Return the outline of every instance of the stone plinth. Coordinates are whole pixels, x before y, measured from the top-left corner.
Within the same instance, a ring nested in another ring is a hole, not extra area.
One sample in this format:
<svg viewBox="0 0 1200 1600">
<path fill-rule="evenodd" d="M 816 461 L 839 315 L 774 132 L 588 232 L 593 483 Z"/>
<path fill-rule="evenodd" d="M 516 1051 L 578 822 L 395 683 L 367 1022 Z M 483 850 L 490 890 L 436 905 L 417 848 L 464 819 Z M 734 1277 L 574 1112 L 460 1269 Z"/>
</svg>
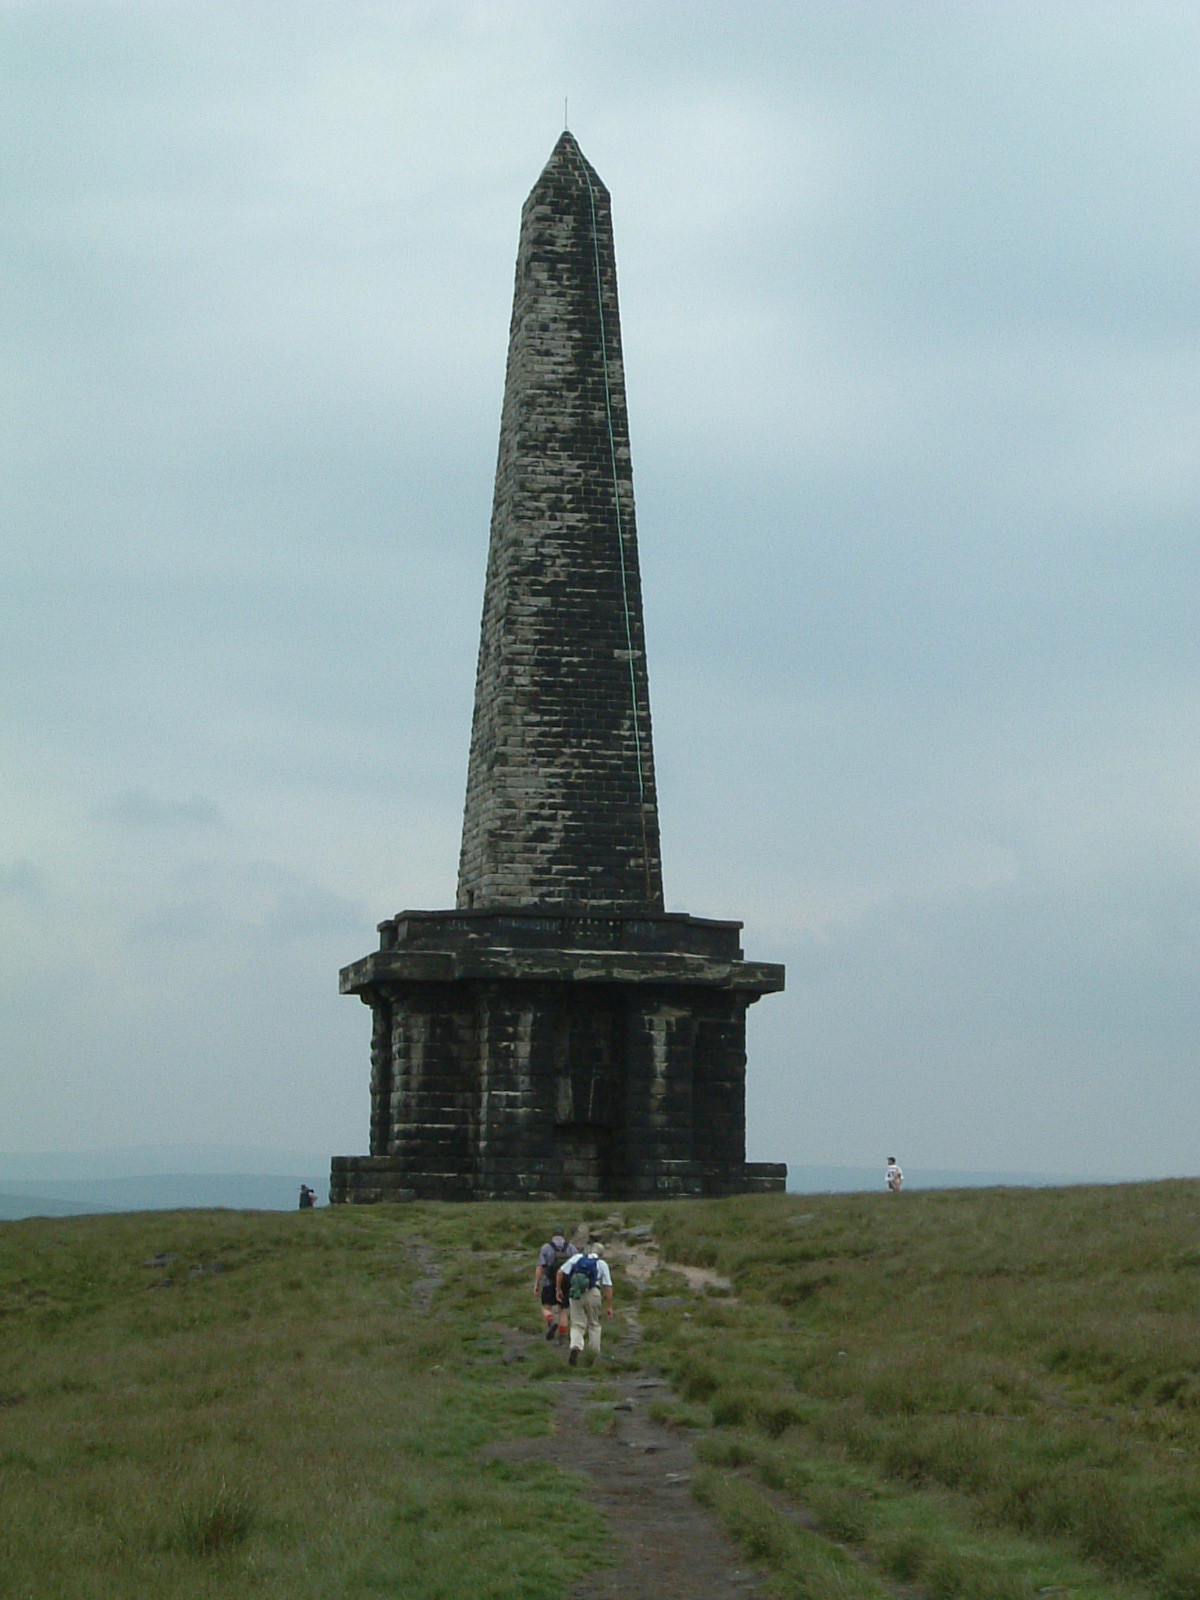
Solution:
<svg viewBox="0 0 1200 1600">
<path fill-rule="evenodd" d="M 785 1169 L 745 1163 L 745 1012 L 754 999 L 783 988 L 783 968 L 743 959 L 739 923 L 706 921 L 678 914 L 599 916 L 579 912 L 406 912 L 381 926 L 381 949 L 341 971 L 341 991 L 358 994 L 372 1009 L 371 1156 L 335 1159 L 331 1200 L 577 1196 L 584 1199 L 724 1194 L 784 1187 Z"/>
</svg>

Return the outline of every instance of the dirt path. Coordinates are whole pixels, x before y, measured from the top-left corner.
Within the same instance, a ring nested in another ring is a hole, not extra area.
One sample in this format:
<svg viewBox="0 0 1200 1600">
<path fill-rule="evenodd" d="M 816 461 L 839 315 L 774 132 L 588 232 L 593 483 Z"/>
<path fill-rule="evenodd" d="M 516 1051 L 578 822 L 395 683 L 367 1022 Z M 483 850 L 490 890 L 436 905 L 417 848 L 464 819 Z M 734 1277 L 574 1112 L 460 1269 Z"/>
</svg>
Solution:
<svg viewBox="0 0 1200 1600">
<path fill-rule="evenodd" d="M 672 1396 L 668 1384 L 650 1369 L 616 1374 L 600 1366 L 593 1375 L 583 1368 L 563 1387 L 554 1432 L 547 1438 L 515 1441 L 489 1448 L 487 1456 L 510 1460 L 542 1460 L 587 1476 L 591 1498 L 608 1519 L 613 1564 L 567 1594 L 598 1600 L 727 1600 L 762 1594 L 766 1579 L 748 1565 L 725 1535 L 714 1517 L 691 1497 L 695 1452 L 688 1432 L 654 1422 L 647 1409 L 654 1400 Z M 641 1338 L 636 1298 L 659 1263 L 648 1229 L 620 1238 L 611 1228 L 603 1230 L 622 1308 L 625 1333 L 616 1335 L 611 1324 L 604 1323 L 604 1346 L 628 1360 Z M 506 1329 L 507 1360 L 540 1342 L 540 1333 Z"/>
<path fill-rule="evenodd" d="M 427 1242 L 419 1238 L 414 1238 L 407 1243 L 408 1252 L 418 1267 L 420 1274 L 410 1290 L 411 1303 L 422 1314 L 429 1312 L 434 1294 L 442 1281 L 442 1275 L 432 1251 Z"/>
<path fill-rule="evenodd" d="M 591 1501 L 607 1516 L 614 1564 L 566 1593 L 595 1600 L 721 1600 L 761 1594 L 764 1580 L 740 1557 L 712 1516 L 690 1496 L 695 1452 L 683 1432 L 656 1424 L 644 1413 L 648 1401 L 666 1390 L 661 1380 L 647 1373 L 621 1379 L 622 1400 L 602 1408 L 610 1414 L 608 1427 L 596 1432 L 586 1415 L 596 1383 L 585 1377 L 564 1387 L 554 1433 L 544 1439 L 516 1441 L 489 1449 L 490 1456 L 511 1460 L 543 1460 L 587 1476 Z"/>
</svg>

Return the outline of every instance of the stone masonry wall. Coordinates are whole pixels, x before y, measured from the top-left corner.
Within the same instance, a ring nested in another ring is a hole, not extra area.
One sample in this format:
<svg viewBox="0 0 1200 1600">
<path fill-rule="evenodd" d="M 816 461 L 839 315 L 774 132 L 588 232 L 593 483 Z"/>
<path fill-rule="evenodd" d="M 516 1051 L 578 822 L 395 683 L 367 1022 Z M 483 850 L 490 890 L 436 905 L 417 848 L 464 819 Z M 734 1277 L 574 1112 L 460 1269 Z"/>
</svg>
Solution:
<svg viewBox="0 0 1200 1600">
<path fill-rule="evenodd" d="M 401 984 L 374 998 L 376 1075 L 374 1079 L 372 1156 L 358 1171 L 340 1162 L 349 1197 L 386 1198 L 386 1193 L 436 1198 L 660 1196 L 738 1192 L 744 1182 L 745 1003 L 740 996 L 708 990 L 562 983 L 497 983 Z"/>
</svg>

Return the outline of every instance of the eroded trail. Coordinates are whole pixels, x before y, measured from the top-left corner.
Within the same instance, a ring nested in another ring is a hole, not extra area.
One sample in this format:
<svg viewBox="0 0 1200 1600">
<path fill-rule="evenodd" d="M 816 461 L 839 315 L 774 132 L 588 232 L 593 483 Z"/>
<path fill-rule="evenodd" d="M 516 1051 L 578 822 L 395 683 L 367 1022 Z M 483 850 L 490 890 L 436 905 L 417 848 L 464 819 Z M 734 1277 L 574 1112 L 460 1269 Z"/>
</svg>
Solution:
<svg viewBox="0 0 1200 1600">
<path fill-rule="evenodd" d="M 739 1554 L 712 1515 L 691 1496 L 696 1454 L 687 1431 L 657 1423 L 647 1412 L 654 1400 L 672 1397 L 666 1381 L 649 1369 L 615 1374 L 600 1367 L 593 1377 L 585 1368 L 563 1386 L 554 1432 L 547 1438 L 511 1442 L 489 1449 L 490 1456 L 512 1460 L 543 1460 L 586 1476 L 589 1494 L 608 1519 L 612 1564 L 568 1593 L 608 1600 L 714 1600 L 761 1594 L 766 1581 Z M 660 1261 L 648 1228 L 623 1234 L 610 1225 L 603 1230 L 623 1306 L 624 1334 L 618 1338 L 606 1322 L 604 1344 L 627 1359 L 641 1340 L 637 1299 Z M 569 1506 L 554 1509 L 569 1523 Z M 510 1342 L 527 1338 L 510 1329 Z M 531 1345 L 541 1337 L 535 1331 L 527 1336 Z"/>
</svg>

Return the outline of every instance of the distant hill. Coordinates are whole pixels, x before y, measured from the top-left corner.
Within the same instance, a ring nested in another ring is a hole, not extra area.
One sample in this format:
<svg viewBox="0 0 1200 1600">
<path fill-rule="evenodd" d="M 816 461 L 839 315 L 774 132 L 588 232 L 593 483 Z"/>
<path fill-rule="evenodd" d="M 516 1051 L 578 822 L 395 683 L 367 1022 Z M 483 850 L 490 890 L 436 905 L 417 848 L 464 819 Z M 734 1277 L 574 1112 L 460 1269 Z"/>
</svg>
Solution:
<svg viewBox="0 0 1200 1600">
<path fill-rule="evenodd" d="M 195 1145 L 133 1147 L 119 1150 L 0 1155 L 0 1221 L 32 1216 L 59 1216 L 105 1212 L 181 1209 L 289 1210 L 296 1208 L 300 1182 L 310 1184 L 323 1204 L 327 1190 L 329 1154 Z"/>
<path fill-rule="evenodd" d="M 1044 1187 L 1103 1182 L 1107 1180 L 1065 1175 L 1044 1175 L 1000 1171 L 978 1172 L 948 1169 L 925 1169 L 903 1163 L 906 1189 L 942 1189 L 1008 1187 Z M 884 1189 L 884 1169 L 828 1165 L 802 1165 L 789 1163 L 788 1192 L 801 1194 L 869 1192 Z"/>
<path fill-rule="evenodd" d="M 16 1192 L 0 1189 L 0 1221 L 17 1220 L 30 1217 L 61 1217 L 105 1212 L 108 1208 L 95 1205 L 89 1205 L 79 1200 L 67 1199 L 46 1195 L 34 1196 L 25 1192 Z"/>
<path fill-rule="evenodd" d="M 0 1221 L 27 1217 L 152 1210 L 220 1208 L 281 1211 L 296 1208 L 300 1182 L 312 1186 L 323 1204 L 328 1191 L 329 1153 L 196 1144 L 173 1146 L 141 1146 L 105 1151 L 0 1154 Z M 1098 1181 L 1063 1175 L 930 1169 L 905 1164 L 906 1186 L 908 1190 L 995 1187 L 1041 1187 Z M 787 1189 L 796 1194 L 874 1192 L 883 1189 L 883 1168 L 790 1163 Z"/>
<path fill-rule="evenodd" d="M 326 1186 L 321 1173 L 305 1177 L 280 1175 L 177 1173 L 90 1180 L 50 1180 L 39 1183 L 0 1181 L 0 1221 L 27 1217 L 183 1209 L 290 1210 L 297 1207 L 299 1185 L 303 1180 L 316 1189 L 319 1203 L 323 1203 Z"/>
<path fill-rule="evenodd" d="M 328 1171 L 332 1151 L 307 1148 L 279 1148 L 209 1143 L 137 1145 L 100 1149 L 24 1152 L 0 1151 L 0 1188 L 8 1187 L 10 1181 L 41 1183 L 54 1179 L 89 1180 L 128 1177 L 134 1175 L 213 1174 L 235 1175 L 244 1173 L 274 1175 L 309 1174 L 309 1183 Z"/>
</svg>

